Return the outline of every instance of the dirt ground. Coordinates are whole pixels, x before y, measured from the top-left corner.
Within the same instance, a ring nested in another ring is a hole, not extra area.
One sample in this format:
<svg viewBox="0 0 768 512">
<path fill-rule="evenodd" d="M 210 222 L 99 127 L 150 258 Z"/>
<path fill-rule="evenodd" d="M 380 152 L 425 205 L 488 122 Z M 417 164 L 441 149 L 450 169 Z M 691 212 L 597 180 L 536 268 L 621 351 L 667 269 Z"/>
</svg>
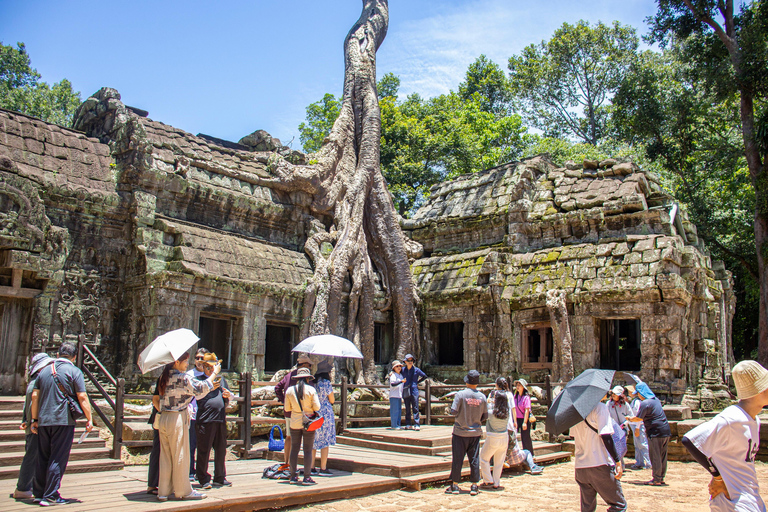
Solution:
<svg viewBox="0 0 768 512">
<path fill-rule="evenodd" d="M 313 510 L 333 512 L 354 512 L 361 511 L 384 512 L 426 511 L 430 512 L 482 510 L 502 510 L 526 512 L 537 511 L 555 512 L 578 511 L 580 506 L 578 486 L 574 480 L 574 467 L 573 462 L 547 466 L 542 476 L 507 472 L 502 478 L 502 489 L 498 491 L 482 491 L 476 496 L 470 496 L 468 482 L 461 483 L 462 493 L 458 496 L 444 494 L 445 486 L 430 488 L 417 492 L 402 490 L 360 498 L 317 504 L 292 510 Z M 654 487 L 642 485 L 644 481 L 650 480 L 651 475 L 649 470 L 629 472 L 621 479 L 629 510 L 636 512 L 709 512 L 707 487 L 710 477 L 697 463 L 670 462 L 666 479 L 667 487 Z M 768 488 L 768 464 L 757 462 L 757 472 L 765 501 Z M 605 503 L 598 497 L 597 510 L 607 510 Z"/>
</svg>

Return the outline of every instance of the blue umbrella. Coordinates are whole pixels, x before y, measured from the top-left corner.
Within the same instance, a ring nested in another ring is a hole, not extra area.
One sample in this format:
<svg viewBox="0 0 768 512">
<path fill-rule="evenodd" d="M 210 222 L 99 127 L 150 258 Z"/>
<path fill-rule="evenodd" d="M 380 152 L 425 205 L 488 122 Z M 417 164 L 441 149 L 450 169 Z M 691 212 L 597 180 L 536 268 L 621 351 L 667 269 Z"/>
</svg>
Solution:
<svg viewBox="0 0 768 512">
<path fill-rule="evenodd" d="M 588 369 L 568 383 L 559 395 L 555 399 L 548 411 L 546 421 L 546 431 L 553 435 L 557 435 L 567 430 L 571 427 L 584 420 L 587 416 L 602 399 L 610 389 L 615 371 L 611 370 Z"/>
</svg>

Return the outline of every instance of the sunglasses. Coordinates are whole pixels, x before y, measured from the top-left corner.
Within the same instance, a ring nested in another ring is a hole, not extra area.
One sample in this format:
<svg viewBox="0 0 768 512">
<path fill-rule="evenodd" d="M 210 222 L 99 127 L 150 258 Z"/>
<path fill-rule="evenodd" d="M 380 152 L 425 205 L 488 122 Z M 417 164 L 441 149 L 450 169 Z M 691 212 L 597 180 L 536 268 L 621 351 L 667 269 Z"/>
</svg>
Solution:
<svg viewBox="0 0 768 512">
<path fill-rule="evenodd" d="M 196 356 L 195 359 L 199 361 L 200 361 L 204 360 L 204 356 Z"/>
</svg>

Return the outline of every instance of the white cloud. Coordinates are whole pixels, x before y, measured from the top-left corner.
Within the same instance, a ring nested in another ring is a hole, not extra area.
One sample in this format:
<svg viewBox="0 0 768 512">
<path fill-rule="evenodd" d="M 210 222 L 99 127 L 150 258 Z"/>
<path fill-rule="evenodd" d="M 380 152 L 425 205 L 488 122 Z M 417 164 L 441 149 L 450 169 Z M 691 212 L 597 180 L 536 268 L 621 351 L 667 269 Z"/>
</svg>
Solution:
<svg viewBox="0 0 768 512">
<path fill-rule="evenodd" d="M 590 2 L 559 0 L 533 3 L 513 2 L 506 0 L 474 0 L 467 2 L 442 2 L 444 12 L 421 19 L 406 21 L 399 25 L 390 26 L 387 39 L 379 52 L 378 67 L 379 74 L 393 72 L 401 78 L 401 94 L 416 92 L 427 98 L 457 89 L 469 64 L 482 53 L 505 69 L 508 58 L 530 44 L 536 44 L 548 38 L 564 22 L 574 23 L 583 18 L 593 23 L 600 21 L 608 23 L 614 20 L 636 27 L 641 33 L 645 32 L 643 19 L 654 12 L 655 4 L 649 0 L 631 0 L 621 3 L 614 0 L 597 0 Z"/>
</svg>

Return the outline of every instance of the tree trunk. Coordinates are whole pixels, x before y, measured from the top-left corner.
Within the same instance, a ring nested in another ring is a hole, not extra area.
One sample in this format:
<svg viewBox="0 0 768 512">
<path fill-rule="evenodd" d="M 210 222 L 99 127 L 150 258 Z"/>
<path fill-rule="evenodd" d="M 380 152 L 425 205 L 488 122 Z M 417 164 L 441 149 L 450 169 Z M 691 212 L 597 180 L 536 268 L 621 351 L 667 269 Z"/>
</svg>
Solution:
<svg viewBox="0 0 768 512">
<path fill-rule="evenodd" d="M 316 269 L 305 293 L 302 335 L 333 333 L 351 339 L 363 352 L 364 358 L 353 381 L 377 382 L 373 357 L 375 272 L 379 274 L 387 299 L 384 309 L 392 309 L 397 358 L 413 350 L 417 329 L 415 309 L 417 302 L 410 270 L 409 256 L 417 254 L 420 247 L 402 234 L 392 199 L 380 170 L 380 144 L 381 124 L 376 85 L 376 52 L 386 35 L 388 24 L 388 0 L 363 0 L 362 14 L 344 40 L 345 78 L 340 114 L 322 147 L 314 156 L 317 165 L 295 166 L 280 158 L 271 160 L 268 167 L 277 178 L 272 184 L 289 191 L 300 190 L 313 196 L 311 207 L 318 218 L 327 219 L 325 225 L 313 221 L 305 248 Z"/>
<path fill-rule="evenodd" d="M 563 290 L 549 290 L 546 295 L 546 305 L 549 312 L 553 335 L 553 378 L 555 382 L 565 381 L 566 382 L 574 379 L 574 369 L 572 351 L 572 339 L 570 331 L 568 314 L 566 302 L 566 292 Z"/>
</svg>

